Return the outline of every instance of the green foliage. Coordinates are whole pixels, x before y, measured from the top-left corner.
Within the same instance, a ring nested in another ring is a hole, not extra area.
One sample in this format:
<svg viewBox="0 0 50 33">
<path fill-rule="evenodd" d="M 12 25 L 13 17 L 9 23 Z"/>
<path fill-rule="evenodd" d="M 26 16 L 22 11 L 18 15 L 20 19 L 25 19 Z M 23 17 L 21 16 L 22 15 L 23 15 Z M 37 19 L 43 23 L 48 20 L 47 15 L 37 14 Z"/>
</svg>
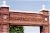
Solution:
<svg viewBox="0 0 50 33">
<path fill-rule="evenodd" d="M 9 27 L 9 32 L 14 32 L 18 33 L 16 32 L 21 33 L 22 32 L 23 33 L 24 30 L 22 26 L 18 26 L 12 25 Z"/>
</svg>

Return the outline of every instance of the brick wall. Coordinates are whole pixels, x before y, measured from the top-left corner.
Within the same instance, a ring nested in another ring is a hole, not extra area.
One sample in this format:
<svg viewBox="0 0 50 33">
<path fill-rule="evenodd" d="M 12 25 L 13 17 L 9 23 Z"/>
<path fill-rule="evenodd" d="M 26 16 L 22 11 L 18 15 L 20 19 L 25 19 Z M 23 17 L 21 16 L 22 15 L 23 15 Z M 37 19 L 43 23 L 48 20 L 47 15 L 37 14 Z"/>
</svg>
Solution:
<svg viewBox="0 0 50 33">
<path fill-rule="evenodd" d="M 0 32 L 5 33 L 9 33 L 9 24 L 16 25 L 27 25 L 31 26 L 29 25 L 34 26 L 43 26 L 43 30 L 42 33 L 48 33 L 49 29 L 48 30 L 49 25 L 48 27 L 49 20 L 49 17 L 48 12 L 47 12 L 44 10 L 42 10 L 42 13 L 44 14 L 34 13 L 27 13 L 15 12 L 9 12 L 9 7 L 0 7 Z M 47 21 L 44 19 L 47 18 Z M 7 18 L 4 17 L 6 16 Z M 7 16 L 8 16 L 9 17 L 7 17 Z"/>
</svg>

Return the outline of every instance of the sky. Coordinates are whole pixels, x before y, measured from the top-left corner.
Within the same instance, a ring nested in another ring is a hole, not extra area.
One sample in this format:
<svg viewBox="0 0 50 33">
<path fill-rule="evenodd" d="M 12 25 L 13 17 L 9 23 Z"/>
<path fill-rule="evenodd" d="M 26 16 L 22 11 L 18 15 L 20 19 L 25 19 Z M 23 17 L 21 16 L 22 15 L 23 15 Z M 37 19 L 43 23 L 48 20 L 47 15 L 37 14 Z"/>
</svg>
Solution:
<svg viewBox="0 0 50 33">
<path fill-rule="evenodd" d="M 32 10 L 37 12 L 38 11 L 41 9 L 43 4 L 47 5 L 46 6 L 46 8 L 50 10 L 50 0 L 6 0 L 8 5 L 10 5 L 10 8 L 16 10 Z M 0 0 L 1 1 L 0 3 L 1 5 L 3 0 Z"/>
<path fill-rule="evenodd" d="M 42 8 L 43 3 L 45 6 L 46 4 L 46 7 L 50 13 L 50 0 L 5 0 L 7 3 L 8 6 L 9 4 L 10 8 L 10 9 L 17 10 L 23 10 L 28 11 L 32 10 L 33 12 L 36 11 L 37 12 L 41 10 Z M 0 0 L 0 5 L 2 5 L 2 2 L 3 0 Z M 35 33 L 37 33 L 36 31 Z M 49 17 L 49 19 L 50 19 L 50 18 Z"/>
</svg>

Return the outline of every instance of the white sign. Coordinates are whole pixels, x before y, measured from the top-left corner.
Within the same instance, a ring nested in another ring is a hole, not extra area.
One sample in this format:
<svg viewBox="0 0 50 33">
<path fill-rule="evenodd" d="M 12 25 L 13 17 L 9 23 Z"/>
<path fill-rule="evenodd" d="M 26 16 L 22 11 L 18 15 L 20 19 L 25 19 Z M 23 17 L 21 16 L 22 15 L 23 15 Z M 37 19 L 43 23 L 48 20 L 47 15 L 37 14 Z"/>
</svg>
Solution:
<svg viewBox="0 0 50 33">
<path fill-rule="evenodd" d="M 23 26 L 24 28 L 24 33 L 40 33 L 40 27 L 38 26 Z"/>
</svg>

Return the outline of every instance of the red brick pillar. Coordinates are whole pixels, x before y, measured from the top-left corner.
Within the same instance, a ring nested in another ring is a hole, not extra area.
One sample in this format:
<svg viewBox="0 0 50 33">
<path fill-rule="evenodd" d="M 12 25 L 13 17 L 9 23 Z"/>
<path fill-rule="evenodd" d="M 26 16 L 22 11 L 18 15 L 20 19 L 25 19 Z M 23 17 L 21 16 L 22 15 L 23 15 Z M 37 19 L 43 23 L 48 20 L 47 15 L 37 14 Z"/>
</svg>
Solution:
<svg viewBox="0 0 50 33">
<path fill-rule="evenodd" d="M 43 26 L 43 33 L 49 33 L 49 26 Z"/>
<path fill-rule="evenodd" d="M 9 24 L 3 24 L 2 27 L 2 33 L 9 33 Z"/>
<path fill-rule="evenodd" d="M 2 33 L 2 28 L 0 24 L 0 33 Z"/>
</svg>

